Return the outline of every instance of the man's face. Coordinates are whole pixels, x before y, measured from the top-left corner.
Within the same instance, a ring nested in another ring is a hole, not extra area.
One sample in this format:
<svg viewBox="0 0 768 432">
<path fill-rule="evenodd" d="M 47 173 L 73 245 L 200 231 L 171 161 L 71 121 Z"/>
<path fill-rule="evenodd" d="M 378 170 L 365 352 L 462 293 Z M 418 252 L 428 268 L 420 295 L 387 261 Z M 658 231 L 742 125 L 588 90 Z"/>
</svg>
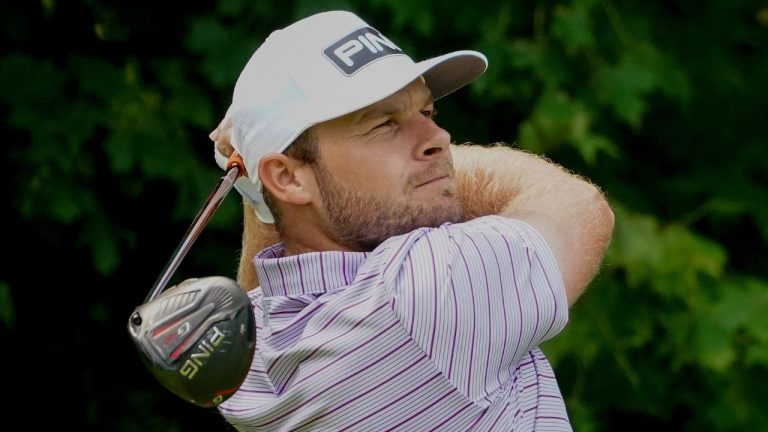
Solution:
<svg viewBox="0 0 768 432">
<path fill-rule="evenodd" d="M 348 115 L 315 126 L 314 131 L 319 147 L 319 159 L 313 168 L 329 233 L 337 242 L 353 249 L 371 250 L 389 237 L 405 233 L 420 227 L 435 227 L 447 222 L 457 222 L 463 220 L 463 209 L 457 195 L 449 143 L 450 135 L 433 122 L 434 110 L 431 93 L 426 85 L 419 79 L 397 93 L 373 105 Z"/>
</svg>

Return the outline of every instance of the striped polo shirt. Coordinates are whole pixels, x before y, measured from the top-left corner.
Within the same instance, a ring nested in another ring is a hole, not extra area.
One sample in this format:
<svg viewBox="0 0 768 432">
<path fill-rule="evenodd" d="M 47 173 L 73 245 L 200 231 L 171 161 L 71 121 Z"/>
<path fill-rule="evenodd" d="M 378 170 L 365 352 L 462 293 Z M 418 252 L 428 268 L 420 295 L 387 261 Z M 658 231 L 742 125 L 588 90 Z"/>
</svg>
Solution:
<svg viewBox="0 0 768 432">
<path fill-rule="evenodd" d="M 257 342 L 254 358 L 246 380 L 234 395 L 219 406 L 220 413 L 240 431 L 571 431 L 563 399 L 549 363 L 537 345 L 561 332 L 569 316 L 562 278 L 550 248 L 529 224 L 498 216 L 486 216 L 465 223 L 445 224 L 438 228 L 422 228 L 387 240 L 371 252 L 316 252 L 284 257 L 281 244 L 262 250 L 254 260 L 261 286 L 249 293 L 255 312 Z"/>
</svg>

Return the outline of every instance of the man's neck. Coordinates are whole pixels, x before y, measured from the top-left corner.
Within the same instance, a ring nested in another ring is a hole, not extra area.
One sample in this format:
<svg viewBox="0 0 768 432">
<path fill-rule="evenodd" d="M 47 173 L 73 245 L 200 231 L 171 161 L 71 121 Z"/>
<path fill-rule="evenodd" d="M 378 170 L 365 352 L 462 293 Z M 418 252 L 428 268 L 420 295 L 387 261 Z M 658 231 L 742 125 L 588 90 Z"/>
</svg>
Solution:
<svg viewBox="0 0 768 432">
<path fill-rule="evenodd" d="M 286 227 L 280 237 L 281 242 L 284 244 L 284 250 L 285 256 L 295 255 L 312 252 L 335 251 L 362 252 L 362 249 L 344 243 L 335 239 L 334 234 L 313 223 L 292 223 L 290 227 Z"/>
</svg>

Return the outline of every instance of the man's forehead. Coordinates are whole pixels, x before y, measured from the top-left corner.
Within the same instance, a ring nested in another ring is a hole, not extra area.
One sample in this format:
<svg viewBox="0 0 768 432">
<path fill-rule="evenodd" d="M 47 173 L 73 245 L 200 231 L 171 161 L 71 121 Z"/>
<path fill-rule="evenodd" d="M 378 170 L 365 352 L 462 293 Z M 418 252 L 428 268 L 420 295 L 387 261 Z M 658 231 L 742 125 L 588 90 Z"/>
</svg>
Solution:
<svg viewBox="0 0 768 432">
<path fill-rule="evenodd" d="M 338 118 L 346 123 L 359 123 L 374 115 L 378 115 L 384 113 L 392 113 L 407 109 L 414 105 L 420 105 L 432 102 L 432 95 L 430 89 L 424 83 L 422 78 L 418 78 L 407 86 L 390 96 L 361 109 Z"/>
</svg>

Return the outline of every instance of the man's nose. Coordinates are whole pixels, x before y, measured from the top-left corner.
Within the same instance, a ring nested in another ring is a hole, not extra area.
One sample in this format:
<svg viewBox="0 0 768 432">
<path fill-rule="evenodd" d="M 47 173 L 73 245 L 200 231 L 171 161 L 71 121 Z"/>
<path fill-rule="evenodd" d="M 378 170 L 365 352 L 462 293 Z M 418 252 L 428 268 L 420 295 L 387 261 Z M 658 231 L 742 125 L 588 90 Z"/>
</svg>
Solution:
<svg viewBox="0 0 768 432">
<path fill-rule="evenodd" d="M 429 160 L 442 157 L 447 150 L 450 143 L 450 135 L 446 130 L 439 127 L 431 118 L 424 116 L 420 111 L 412 115 L 408 122 L 409 133 L 411 133 L 415 142 L 414 149 L 414 158 L 418 160 Z"/>
</svg>

